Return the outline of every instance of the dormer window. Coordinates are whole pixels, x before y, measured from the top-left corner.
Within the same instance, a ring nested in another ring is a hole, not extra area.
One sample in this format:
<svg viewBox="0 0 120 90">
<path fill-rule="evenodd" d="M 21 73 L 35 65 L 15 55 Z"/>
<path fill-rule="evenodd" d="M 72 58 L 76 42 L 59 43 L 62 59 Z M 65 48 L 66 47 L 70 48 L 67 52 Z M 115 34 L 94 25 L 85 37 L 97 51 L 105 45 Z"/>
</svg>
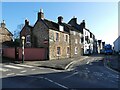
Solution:
<svg viewBox="0 0 120 90">
<path fill-rule="evenodd" d="M 27 35 L 26 38 L 26 43 L 31 43 L 31 40 L 30 35 Z"/>
<path fill-rule="evenodd" d="M 63 31 L 62 32 L 64 31 L 64 27 L 60 25 L 59 26 L 59 31 Z"/>
</svg>

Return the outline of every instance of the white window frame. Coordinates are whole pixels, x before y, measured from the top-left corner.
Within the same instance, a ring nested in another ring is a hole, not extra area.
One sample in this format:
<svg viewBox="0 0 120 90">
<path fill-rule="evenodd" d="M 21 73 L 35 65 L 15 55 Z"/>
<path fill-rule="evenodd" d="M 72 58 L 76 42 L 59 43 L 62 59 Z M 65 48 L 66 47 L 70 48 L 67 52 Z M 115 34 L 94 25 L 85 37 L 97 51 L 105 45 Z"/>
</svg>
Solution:
<svg viewBox="0 0 120 90">
<path fill-rule="evenodd" d="M 78 42 L 77 38 L 76 40 L 75 38 L 75 44 L 79 43 Z"/>
<path fill-rule="evenodd" d="M 68 56 L 70 53 L 70 47 L 67 47 L 67 48 L 66 52 Z"/>
<path fill-rule="evenodd" d="M 58 32 L 55 33 L 55 36 L 56 36 L 55 41 L 59 41 L 59 33 Z M 58 37 L 57 37 L 57 34 L 58 34 Z M 57 39 L 58 38 L 58 39 Z"/>
<path fill-rule="evenodd" d="M 81 44 L 81 37 L 79 43 Z"/>
<path fill-rule="evenodd" d="M 76 35 L 76 33 L 77 32 L 73 31 L 73 35 Z"/>
<path fill-rule="evenodd" d="M 64 40 L 65 42 L 69 42 L 69 35 L 65 34 L 64 36 Z"/>
<path fill-rule="evenodd" d="M 75 47 L 75 54 L 78 54 L 78 50 L 77 49 L 79 48 Z"/>
<path fill-rule="evenodd" d="M 63 31 L 62 32 L 64 31 L 64 27 L 60 25 L 59 26 L 59 31 Z"/>
<path fill-rule="evenodd" d="M 30 39 L 30 35 L 27 35 L 26 38 L 26 43 L 31 43 L 31 38 L 29 42 L 28 39 L 29 37 Z"/>
<path fill-rule="evenodd" d="M 61 54 L 61 48 L 60 48 L 61 47 L 57 47 L 57 56 L 60 56 Z M 58 52 L 58 48 L 59 48 L 59 53 Z"/>
</svg>

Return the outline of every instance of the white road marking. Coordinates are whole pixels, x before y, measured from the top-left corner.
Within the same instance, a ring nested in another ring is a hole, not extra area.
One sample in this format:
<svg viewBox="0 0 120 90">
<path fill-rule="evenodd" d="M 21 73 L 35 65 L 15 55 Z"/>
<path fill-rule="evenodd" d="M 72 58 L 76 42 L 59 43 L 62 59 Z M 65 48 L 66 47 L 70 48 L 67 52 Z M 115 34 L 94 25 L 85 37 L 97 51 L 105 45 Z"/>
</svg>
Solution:
<svg viewBox="0 0 120 90">
<path fill-rule="evenodd" d="M 18 75 L 25 75 L 23 74 L 15 74 Z"/>
<path fill-rule="evenodd" d="M 11 65 L 4 65 L 4 67 L 12 68 L 17 69 L 24 69 L 21 67 L 19 67 Z"/>
<path fill-rule="evenodd" d="M 31 69 L 33 71 L 37 69 Z"/>
<path fill-rule="evenodd" d="M 70 89 L 69 88 L 63 85 L 52 80 L 44 77 L 39 77 L 31 76 L 27 76 L 25 77 L 30 77 L 40 79 L 45 79 L 46 80 L 59 86 L 66 89 Z"/>
<path fill-rule="evenodd" d="M 89 61 L 85 64 L 89 64 L 91 62 Z"/>
<path fill-rule="evenodd" d="M 80 72 L 76 72 L 63 78 L 64 79 L 72 77 L 74 75 L 79 73 Z"/>
<path fill-rule="evenodd" d="M 8 74 L 6 75 L 8 76 L 16 74 L 14 73 L 10 73 Z"/>
<path fill-rule="evenodd" d="M 20 71 L 21 73 L 28 72 L 26 70 L 22 70 L 24 71 Z"/>
<path fill-rule="evenodd" d="M 0 71 L 6 72 L 7 71 L 11 71 L 9 69 L 1 68 L 0 66 Z"/>
<path fill-rule="evenodd" d="M 30 68 L 35 66 L 26 65 L 20 64 L 16 64 L 18 66 L 27 67 Z"/>
<path fill-rule="evenodd" d="M 78 63 L 76 62 L 81 61 L 88 58 L 88 56 L 85 57 L 77 61 L 73 61 L 68 64 L 65 68 L 65 70 L 70 70 L 69 67 L 75 63 Z M 72 70 L 72 69 L 71 68 L 71 70 Z"/>
<path fill-rule="evenodd" d="M 65 86 L 54 81 L 50 79 L 46 78 L 43 78 L 59 86 L 63 88 L 67 89 L 69 88 Z"/>
</svg>

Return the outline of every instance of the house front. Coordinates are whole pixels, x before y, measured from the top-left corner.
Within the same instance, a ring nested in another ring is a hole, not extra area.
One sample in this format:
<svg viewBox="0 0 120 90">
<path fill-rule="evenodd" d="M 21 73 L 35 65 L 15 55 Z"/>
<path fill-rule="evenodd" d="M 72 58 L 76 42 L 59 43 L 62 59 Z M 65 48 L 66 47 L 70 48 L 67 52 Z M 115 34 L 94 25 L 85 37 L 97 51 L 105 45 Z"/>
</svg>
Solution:
<svg viewBox="0 0 120 90">
<path fill-rule="evenodd" d="M 44 48 L 45 50 L 45 59 L 49 60 L 54 59 L 69 58 L 70 56 L 69 35 L 69 30 L 66 29 L 62 24 L 62 19 L 64 18 L 60 17 L 62 16 L 58 17 L 58 23 L 56 23 L 52 21 L 48 20 L 44 18 L 44 14 L 42 10 L 41 9 L 39 13 L 38 11 L 38 17 L 36 22 L 33 27 L 32 29 L 28 24 L 28 23 L 24 25 L 26 26 L 24 27 L 23 28 L 21 32 L 21 36 L 25 36 L 26 37 L 25 42 L 26 47 L 40 48 Z M 28 35 L 32 38 L 30 39 L 29 40 L 30 45 L 28 46 L 27 42 L 27 38 Z M 26 21 L 24 22 L 26 23 Z"/>
</svg>

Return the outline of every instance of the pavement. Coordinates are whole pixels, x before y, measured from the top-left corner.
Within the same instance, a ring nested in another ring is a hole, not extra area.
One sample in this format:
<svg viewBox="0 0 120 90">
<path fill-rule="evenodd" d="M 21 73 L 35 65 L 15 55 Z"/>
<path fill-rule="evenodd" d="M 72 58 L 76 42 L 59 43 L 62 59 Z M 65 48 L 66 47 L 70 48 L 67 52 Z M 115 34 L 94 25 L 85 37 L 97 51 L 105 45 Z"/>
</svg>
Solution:
<svg viewBox="0 0 120 90">
<path fill-rule="evenodd" d="M 107 62 L 107 65 L 108 67 L 117 71 L 120 72 L 120 56 L 116 55 L 112 56 L 106 57 L 105 58 Z"/>
<path fill-rule="evenodd" d="M 75 58 L 64 59 L 54 60 L 40 61 L 25 61 L 25 64 L 32 65 L 39 67 L 53 68 L 54 69 L 64 70 L 68 69 L 71 65 L 72 64 L 76 61 L 82 61 L 87 58 L 89 57 L 87 56 L 83 56 Z"/>
<path fill-rule="evenodd" d="M 80 65 L 80 63 L 89 63 L 93 61 L 95 61 L 88 58 L 97 57 L 97 60 L 99 56 L 101 61 L 103 57 L 103 55 L 94 55 L 90 56 L 83 56 L 75 58 L 62 59 L 56 60 L 52 60 L 38 61 L 24 61 L 24 64 L 31 65 L 39 67 L 42 67 L 55 69 L 62 70 L 66 70 L 70 68 L 74 65 L 76 67 L 78 65 Z M 114 60 L 111 60 L 109 65 L 109 63 L 106 65 L 111 68 L 120 72 L 120 67 L 117 66 L 120 66 L 120 65 L 118 65 L 120 62 L 120 61 L 119 57 L 117 57 L 115 56 Z M 21 62 L 16 62 L 12 60 L 7 58 L 3 58 L 2 63 L 17 63 L 15 64 L 19 63 L 23 63 Z M 109 59 L 112 57 L 107 57 Z M 104 57 L 105 59 L 107 58 L 105 57 Z M 92 61 L 89 61 L 90 60 Z"/>
</svg>

